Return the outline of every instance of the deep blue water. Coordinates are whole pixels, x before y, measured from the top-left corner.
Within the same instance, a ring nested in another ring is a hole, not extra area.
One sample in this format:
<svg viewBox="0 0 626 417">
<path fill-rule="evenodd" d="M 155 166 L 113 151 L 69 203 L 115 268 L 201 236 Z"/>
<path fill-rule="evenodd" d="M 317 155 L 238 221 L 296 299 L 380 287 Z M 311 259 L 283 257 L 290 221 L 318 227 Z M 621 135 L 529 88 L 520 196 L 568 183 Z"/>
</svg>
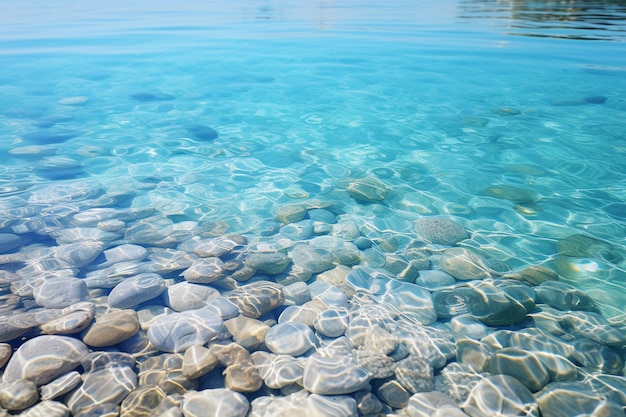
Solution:
<svg viewBox="0 0 626 417">
<path fill-rule="evenodd" d="M 626 95 L 626 3 L 617 1 L 395 1 L 379 2 L 350 0 L 299 2 L 259 1 L 215 1 L 85 2 L 2 2 L 0 11 L 0 200 L 4 208 L 52 183 L 67 184 L 95 180 L 111 193 L 133 193 L 132 207 L 154 207 L 174 220 L 223 222 L 230 232 L 257 230 L 282 205 L 317 199 L 341 204 L 346 216 L 362 216 L 376 228 L 401 235 L 417 216 L 436 214 L 450 215 L 474 234 L 467 244 L 516 268 L 536 264 L 550 266 L 601 304 L 605 315 L 615 322 L 624 324 L 626 247 Z M 344 190 L 349 181 L 374 176 L 391 189 L 383 204 L 363 205 L 351 199 Z M 563 256 L 557 249 L 558 240 L 577 233 L 602 240 L 611 256 Z M 489 186 L 514 193 L 495 197 Z"/>
</svg>

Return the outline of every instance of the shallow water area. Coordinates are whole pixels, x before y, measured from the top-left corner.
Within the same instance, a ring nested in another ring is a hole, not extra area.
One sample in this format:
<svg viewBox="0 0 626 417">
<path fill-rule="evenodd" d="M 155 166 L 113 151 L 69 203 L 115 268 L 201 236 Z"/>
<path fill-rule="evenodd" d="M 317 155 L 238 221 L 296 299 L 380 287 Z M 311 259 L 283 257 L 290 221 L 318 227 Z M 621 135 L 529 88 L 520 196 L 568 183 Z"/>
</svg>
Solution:
<svg viewBox="0 0 626 417">
<path fill-rule="evenodd" d="M 550 415 L 624 415 L 626 320 L 626 142 L 624 137 L 626 108 L 626 6 L 619 2 L 511 2 L 448 0 L 434 4 L 399 0 L 383 3 L 327 0 L 301 4 L 262 0 L 230 3 L 192 1 L 117 4 L 100 1 L 0 5 L 0 347 L 0 415 L 202 415 L 271 416 L 296 410 L 309 416 L 432 415 Z M 53 369 L 39 361 L 43 355 L 63 364 Z"/>
</svg>

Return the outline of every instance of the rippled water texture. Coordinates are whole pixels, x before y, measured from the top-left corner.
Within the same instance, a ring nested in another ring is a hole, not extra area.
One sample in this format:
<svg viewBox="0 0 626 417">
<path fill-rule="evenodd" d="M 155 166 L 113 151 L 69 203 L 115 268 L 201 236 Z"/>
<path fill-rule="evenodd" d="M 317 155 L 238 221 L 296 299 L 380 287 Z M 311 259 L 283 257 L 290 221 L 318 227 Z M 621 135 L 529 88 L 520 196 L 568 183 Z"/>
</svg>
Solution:
<svg viewBox="0 0 626 417">
<path fill-rule="evenodd" d="M 36 308 L 70 308 L 91 312 L 81 302 L 94 302 L 96 316 L 111 306 L 117 281 L 103 284 L 95 274 L 116 262 L 102 259 L 103 250 L 129 243 L 139 254 L 123 258 L 139 262 L 146 257 L 159 266 L 148 270 L 123 262 L 124 277 L 136 274 L 132 286 L 146 288 L 140 300 L 118 300 L 120 310 L 137 309 L 182 279 L 207 287 L 213 284 L 198 278 L 217 273 L 223 293 L 261 274 L 282 285 L 309 280 L 337 265 L 352 271 L 347 284 L 423 324 L 448 326 L 451 317 L 464 313 L 497 330 L 512 324 L 558 321 L 549 308 L 534 316 L 524 300 L 599 313 L 622 334 L 626 324 L 626 5 L 621 1 L 390 1 L 322 0 L 307 2 L 255 0 L 229 2 L 185 0 L 138 2 L 3 2 L 0 7 L 0 291 L 2 315 L 21 314 L 23 334 L 7 332 L 3 338 L 15 349 L 42 331 L 22 315 Z M 70 304 L 39 300 L 59 289 L 36 289 L 51 276 L 93 281 Z M 490 280 L 505 277 L 527 283 L 531 296 L 516 288 L 520 308 L 502 307 Z M 188 269 L 199 255 L 193 239 L 227 235 L 235 236 L 222 253 L 207 252 L 215 261 Z M 570 317 L 563 331 L 568 342 L 581 337 L 580 320 Z M 402 266 L 417 249 L 427 263 L 416 267 L 412 277 Z M 243 273 L 224 257 L 235 249 L 248 256 Z M 517 353 L 505 352 L 492 362 L 491 371 L 504 368 Z M 308 274 L 280 277 L 282 264 L 302 267 Z M 223 321 L 216 319 L 202 344 L 218 335 Z M 245 251 L 281 254 L 262 263 Z M 452 222 L 420 225 L 419 220 L 434 215 Z M 437 311 L 423 312 L 420 304 L 432 296 Z M 316 240 L 330 233 L 347 243 Z M 190 257 L 176 258 L 182 241 Z M 623 345 L 611 342 L 623 364 Z M 347 320 L 349 309 L 328 314 Z M 270 285 L 261 298 L 281 292 Z M 79 390 L 67 404 L 81 404 Z M 496 386 L 509 386 L 508 380 L 492 380 Z M 305 396 L 298 400 L 310 405 L 317 400 Z"/>
</svg>

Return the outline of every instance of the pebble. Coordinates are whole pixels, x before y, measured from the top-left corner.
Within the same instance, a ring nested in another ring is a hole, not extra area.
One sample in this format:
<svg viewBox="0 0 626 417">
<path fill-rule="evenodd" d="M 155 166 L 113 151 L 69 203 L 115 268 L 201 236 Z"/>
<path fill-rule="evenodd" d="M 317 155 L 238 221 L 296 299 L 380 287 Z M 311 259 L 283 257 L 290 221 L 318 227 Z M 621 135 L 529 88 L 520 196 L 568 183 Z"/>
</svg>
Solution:
<svg viewBox="0 0 626 417">
<path fill-rule="evenodd" d="M 41 306 L 47 308 L 64 308 L 85 300 L 88 293 L 86 285 L 82 279 L 74 278 L 60 278 L 51 278 L 46 280 L 34 289 L 33 294 L 36 302 Z"/>
<path fill-rule="evenodd" d="M 456 283 L 456 279 L 449 274 L 441 270 L 424 270 L 419 272 L 419 274 L 413 283 L 431 291 L 444 288 L 449 287 Z"/>
<path fill-rule="evenodd" d="M 134 310 L 128 309 L 123 310 L 111 311 L 97 317 L 90 327 L 83 332 L 82 339 L 86 345 L 94 347 L 105 347 L 115 345 L 135 335 L 140 330 L 140 325 L 137 313 Z"/>
<path fill-rule="evenodd" d="M 95 352 L 86 356 L 82 361 L 82 366 L 85 371 L 83 375 L 83 383 L 67 397 L 67 404 L 73 415 L 87 415 L 87 410 L 101 410 L 105 409 L 118 411 L 118 407 L 125 397 L 137 387 L 137 376 L 134 370 L 135 361 L 131 355 L 118 352 Z"/>
<path fill-rule="evenodd" d="M 182 373 L 186 378 L 193 379 L 199 378 L 201 376 L 206 374 L 215 368 L 219 362 L 218 358 L 215 354 L 205 347 L 198 345 L 193 345 L 186 350 L 183 357 L 182 368 Z"/>
<path fill-rule="evenodd" d="M 151 413 L 156 409 L 166 396 L 165 392 L 160 387 L 153 385 L 149 385 L 147 386 L 139 387 L 132 391 L 122 402 L 120 408 L 120 417 L 150 417 Z"/>
<path fill-rule="evenodd" d="M 364 202 L 368 203 L 373 202 L 378 202 L 384 200 L 390 190 L 385 184 L 373 176 L 355 180 L 349 183 L 346 189 L 349 196 L 360 202 Z"/>
<path fill-rule="evenodd" d="M 186 377 L 183 372 L 184 357 L 179 354 L 160 354 L 162 355 L 148 357 L 147 359 L 139 364 L 139 381 L 138 386 L 158 386 L 169 396 L 173 394 L 183 394 L 189 390 L 197 389 L 198 385 L 198 380 Z"/>
<path fill-rule="evenodd" d="M 72 334 L 80 332 L 86 328 L 92 321 L 95 315 L 95 305 L 90 302 L 81 302 L 70 306 L 60 310 L 48 310 L 46 311 L 52 313 L 50 318 L 42 319 L 43 323 L 38 326 L 43 334 Z"/>
<path fill-rule="evenodd" d="M 567 417 L 583 415 L 596 416 L 624 416 L 623 404 L 615 403 L 611 401 L 607 401 L 604 397 L 590 390 L 586 384 L 579 382 L 552 382 L 539 392 L 536 395 L 539 408 L 543 416 L 558 417 Z"/>
<path fill-rule="evenodd" d="M 41 399 L 45 401 L 54 399 L 69 392 L 78 386 L 82 381 L 82 377 L 80 373 L 76 371 L 72 371 L 60 376 L 54 380 L 40 388 L 41 395 Z"/>
<path fill-rule="evenodd" d="M 220 417 L 224 416 L 235 417 L 245 417 L 249 411 L 250 405 L 246 397 L 241 394 L 225 388 L 219 389 L 208 389 L 200 391 L 189 391 L 184 394 L 184 399 L 182 409 L 184 417 Z"/>
<path fill-rule="evenodd" d="M 462 405 L 462 409 L 470 416 L 488 416 L 501 415 L 539 417 L 540 415 L 537 403 L 531 392 L 520 382 L 511 376 L 503 375 L 492 375 L 483 379 L 474 386 L 466 402 Z"/>
<path fill-rule="evenodd" d="M 439 267 L 445 272 L 458 280 L 464 281 L 479 280 L 491 278 L 492 275 L 485 259 L 476 253 L 465 248 L 450 248 L 444 252 L 443 256 L 439 260 Z"/>
<path fill-rule="evenodd" d="M 304 370 L 303 379 L 302 383 L 305 389 L 314 394 L 329 395 L 339 395 L 352 393 L 365 388 L 368 384 L 371 378 L 369 372 L 360 366 L 352 354 L 345 355 L 324 353 L 315 353 L 307 358 Z"/>
<path fill-rule="evenodd" d="M 45 401 L 45 400 L 37 404 L 20 413 L 20 417 L 69 417 L 71 411 L 63 403 L 55 401 Z"/>
<path fill-rule="evenodd" d="M 550 380 L 549 372 L 543 365 L 542 361 L 532 352 L 514 347 L 498 349 L 491 358 L 489 370 L 493 375 L 502 374 L 511 376 L 523 384 L 532 392 L 536 392 L 543 388 Z"/>
<path fill-rule="evenodd" d="M 305 359 L 297 358 L 287 355 L 278 355 L 262 351 L 256 351 L 251 354 L 252 360 L 265 384 L 272 389 L 278 389 L 295 384 L 301 385 L 304 369 Z"/>
<path fill-rule="evenodd" d="M 463 226 L 452 220 L 444 217 L 422 217 L 415 222 L 415 230 L 418 235 L 432 243 L 451 246 L 465 239 L 469 238 L 469 235 Z"/>
<path fill-rule="evenodd" d="M 18 411 L 23 410 L 37 402 L 39 399 L 39 393 L 36 384 L 28 380 L 15 380 L 15 381 L 0 383 L 0 406 L 9 411 Z"/>
<path fill-rule="evenodd" d="M 10 358 L 13 352 L 12 346 L 10 344 L 4 343 L 0 343 L 0 369 L 1 369 L 6 365 Z"/>
<path fill-rule="evenodd" d="M 309 326 L 303 323 L 296 322 L 278 323 L 266 332 L 265 339 L 265 344 L 272 353 L 293 356 L 299 356 L 312 349 L 317 346 L 317 341 L 313 332 Z"/>
<path fill-rule="evenodd" d="M 180 282 L 167 287 L 166 291 L 162 293 L 165 304 L 173 310 L 179 312 L 198 309 L 209 305 L 212 300 L 220 296 L 220 292 L 216 289 L 209 286 L 195 284 L 188 282 Z"/>
<path fill-rule="evenodd" d="M 208 258 L 202 258 L 196 260 L 180 275 L 184 277 L 187 282 L 202 284 L 209 284 L 226 278 L 227 271 L 224 263 L 220 258 L 214 257 L 210 257 Z"/>
<path fill-rule="evenodd" d="M 270 327 L 265 323 L 259 320 L 241 315 L 225 321 L 224 325 L 233 337 L 233 340 L 243 347 L 250 350 L 256 350 L 265 341 L 266 335 Z"/>
<path fill-rule="evenodd" d="M 437 416 L 441 417 L 445 416 L 448 417 L 467 416 L 457 406 L 454 400 L 448 396 L 442 393 L 435 391 L 424 393 L 414 393 L 409 399 L 407 406 L 404 410 L 409 417 L 426 417 Z"/>
<path fill-rule="evenodd" d="M 249 417 L 282 416 L 286 416 L 296 414 L 303 417 L 358 417 L 358 413 L 356 401 L 353 397 L 345 395 L 330 396 L 311 394 L 304 390 L 299 391 L 283 397 L 265 396 L 259 397 L 252 401 Z"/>
<path fill-rule="evenodd" d="M 155 273 L 144 273 L 126 279 L 115 286 L 111 291 L 108 297 L 109 306 L 116 308 L 124 309 L 133 307 L 157 297 L 165 290 L 166 284 L 163 278 L 159 275 Z"/>
<path fill-rule="evenodd" d="M 148 338 L 153 345 L 159 350 L 172 353 L 184 351 L 191 346 L 196 345 L 202 345 L 208 342 L 216 336 L 221 330 L 223 325 L 223 321 L 216 309 L 210 306 L 200 309 L 187 311 L 180 313 L 174 313 L 157 318 L 150 327 L 147 333 Z"/>
<path fill-rule="evenodd" d="M 21 379 L 29 380 L 40 386 L 48 383 L 67 372 L 71 371 L 79 365 L 82 359 L 89 351 L 86 345 L 79 340 L 65 336 L 49 335 L 42 335 L 27 341 L 17 349 L 9 361 L 4 371 L 3 382 L 11 382 Z"/>
<path fill-rule="evenodd" d="M 305 244 L 296 244 L 289 253 L 289 257 L 293 260 L 294 265 L 312 273 L 319 273 L 333 268 L 335 259 L 331 252 L 322 248 L 318 248 Z"/>
<path fill-rule="evenodd" d="M 313 322 L 313 326 L 317 332 L 324 336 L 334 338 L 342 336 L 348 328 L 349 320 L 348 309 L 340 307 L 338 308 L 330 308 L 319 313 L 315 318 Z"/>
<path fill-rule="evenodd" d="M 227 298 L 232 302 L 239 307 L 243 315 L 253 318 L 258 318 L 270 311 L 282 306 L 284 299 L 283 286 L 269 281 L 258 281 L 253 283 L 244 285 L 226 294 Z"/>
<path fill-rule="evenodd" d="M 597 308 L 593 300 L 585 293 L 566 283 L 558 281 L 545 281 L 535 288 L 535 291 L 538 303 L 542 303 L 563 311 L 574 310 L 597 311 Z"/>
</svg>

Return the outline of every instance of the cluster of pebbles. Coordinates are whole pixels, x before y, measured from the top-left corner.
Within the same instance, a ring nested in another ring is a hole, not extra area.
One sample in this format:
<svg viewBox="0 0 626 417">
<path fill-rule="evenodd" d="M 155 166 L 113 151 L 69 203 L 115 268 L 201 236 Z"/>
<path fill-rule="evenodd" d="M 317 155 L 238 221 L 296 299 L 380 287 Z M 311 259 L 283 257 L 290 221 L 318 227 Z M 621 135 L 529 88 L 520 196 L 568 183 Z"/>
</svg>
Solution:
<svg viewBox="0 0 626 417">
<path fill-rule="evenodd" d="M 250 417 L 299 415 L 304 416 L 521 416 L 570 417 L 579 415 L 623 416 L 626 399 L 624 368 L 625 329 L 604 319 L 592 298 L 562 280 L 556 271 L 539 265 L 514 270 L 463 243 L 471 234 L 450 216 L 423 216 L 413 223 L 413 230 L 375 230 L 370 223 L 321 200 L 279 206 L 275 217 L 253 231 L 227 234 L 224 225 L 200 221 L 172 219 L 155 209 L 132 207 L 132 196 L 106 194 L 96 183 L 76 181 L 32 191 L 27 197 L 5 197 L 0 202 L 0 416 L 76 416 Z M 351 183 L 345 191 L 357 201 L 371 205 L 385 199 L 385 187 L 371 179 Z"/>
</svg>

